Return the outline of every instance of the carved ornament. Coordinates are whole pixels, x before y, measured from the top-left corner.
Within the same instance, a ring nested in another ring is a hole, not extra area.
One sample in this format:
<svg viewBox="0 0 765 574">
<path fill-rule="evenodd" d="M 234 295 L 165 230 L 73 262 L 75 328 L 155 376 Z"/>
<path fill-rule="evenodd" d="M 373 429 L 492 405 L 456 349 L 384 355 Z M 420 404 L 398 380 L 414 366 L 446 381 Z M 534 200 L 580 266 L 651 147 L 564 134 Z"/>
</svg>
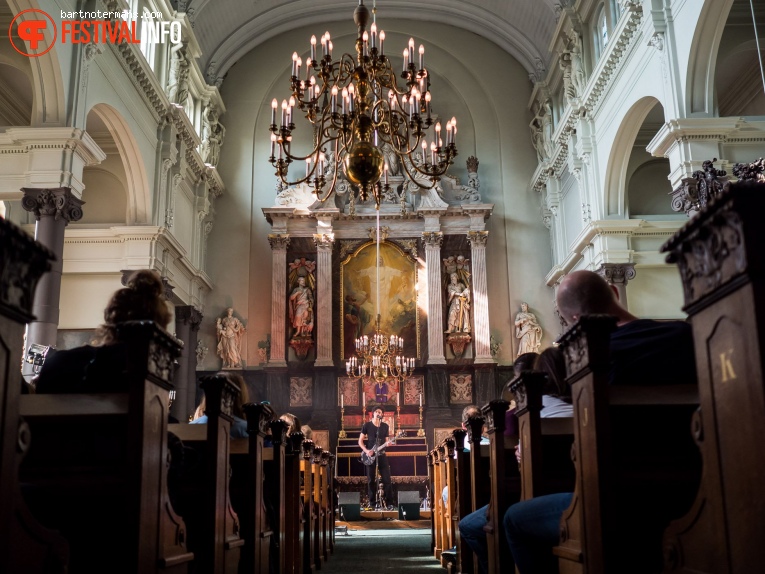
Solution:
<svg viewBox="0 0 765 574">
<path fill-rule="evenodd" d="M 289 247 L 290 241 L 290 236 L 287 234 L 268 234 L 268 240 L 272 250 L 285 250 Z"/>
<path fill-rule="evenodd" d="M 331 251 L 334 243 L 334 233 L 326 233 L 324 234 L 314 234 L 313 239 L 318 251 Z"/>
<path fill-rule="evenodd" d="M 737 177 L 740 182 L 746 181 L 765 182 L 765 158 L 761 158 L 751 163 L 738 163 L 733 166 L 732 170 L 735 177 Z"/>
<path fill-rule="evenodd" d="M 627 282 L 635 278 L 636 274 L 634 263 L 603 263 L 597 272 L 600 275 L 611 285 L 626 285 Z"/>
<path fill-rule="evenodd" d="M 422 240 L 427 250 L 428 249 L 441 248 L 443 240 L 443 232 L 424 232 L 422 235 Z"/>
<path fill-rule="evenodd" d="M 83 216 L 82 206 L 84 202 L 74 196 L 69 188 L 46 189 L 22 188 L 24 194 L 22 200 L 22 207 L 27 211 L 34 213 L 36 220 L 40 221 L 42 217 L 48 217 L 53 216 L 56 221 L 63 219 L 66 223 L 79 221 Z"/>
<path fill-rule="evenodd" d="M 489 233 L 487 229 L 482 231 L 470 231 L 467 235 L 467 239 L 471 246 L 471 248 L 479 247 L 485 247 L 487 242 Z"/>
<path fill-rule="evenodd" d="M 689 217 L 707 205 L 710 200 L 720 194 L 728 180 L 726 172 L 715 168 L 713 164 L 717 159 L 703 161 L 702 169 L 694 172 L 690 178 L 683 178 L 679 187 L 672 192 L 672 209 L 677 212 L 684 211 Z"/>
<path fill-rule="evenodd" d="M 609 315 L 589 315 L 582 317 L 567 331 L 561 336 L 558 342 L 566 360 L 567 377 L 572 377 L 585 368 L 601 367 L 608 364 L 608 343 L 602 346 L 606 351 L 606 356 L 592 355 L 591 350 L 593 344 L 603 338 L 609 338 L 611 333 L 616 327 L 616 318 Z"/>
</svg>

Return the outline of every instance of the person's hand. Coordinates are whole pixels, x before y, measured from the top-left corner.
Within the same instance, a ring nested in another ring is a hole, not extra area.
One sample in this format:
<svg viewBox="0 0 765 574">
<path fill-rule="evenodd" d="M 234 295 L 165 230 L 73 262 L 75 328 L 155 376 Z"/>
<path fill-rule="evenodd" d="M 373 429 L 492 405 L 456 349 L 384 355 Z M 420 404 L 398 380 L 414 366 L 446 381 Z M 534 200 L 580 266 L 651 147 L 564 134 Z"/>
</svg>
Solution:
<svg viewBox="0 0 765 574">
<path fill-rule="evenodd" d="M 515 450 L 515 454 L 518 464 L 521 464 L 521 446 L 520 442 L 516 445 Z"/>
</svg>

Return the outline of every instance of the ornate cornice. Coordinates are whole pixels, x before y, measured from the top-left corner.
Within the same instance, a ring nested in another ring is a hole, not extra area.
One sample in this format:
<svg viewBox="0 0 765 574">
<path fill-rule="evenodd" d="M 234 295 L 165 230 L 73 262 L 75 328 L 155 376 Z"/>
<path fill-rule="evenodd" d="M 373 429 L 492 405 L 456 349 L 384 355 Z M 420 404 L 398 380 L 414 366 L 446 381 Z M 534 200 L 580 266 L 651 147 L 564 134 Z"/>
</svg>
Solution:
<svg viewBox="0 0 765 574">
<path fill-rule="evenodd" d="M 31 312 L 36 287 L 40 277 L 50 269 L 50 262 L 56 258 L 50 251 L 35 241 L 15 225 L 0 217 L 0 305 L 3 309 L 3 313 L 20 323 L 30 322 L 34 318 Z"/>
<path fill-rule="evenodd" d="M 66 224 L 80 220 L 83 216 L 82 206 L 85 202 L 75 197 L 70 188 L 62 187 L 63 188 L 48 189 L 22 188 L 23 195 L 22 206 L 26 211 L 33 212 L 38 222 L 44 217 L 52 217 L 56 220 L 63 219 Z"/>
</svg>

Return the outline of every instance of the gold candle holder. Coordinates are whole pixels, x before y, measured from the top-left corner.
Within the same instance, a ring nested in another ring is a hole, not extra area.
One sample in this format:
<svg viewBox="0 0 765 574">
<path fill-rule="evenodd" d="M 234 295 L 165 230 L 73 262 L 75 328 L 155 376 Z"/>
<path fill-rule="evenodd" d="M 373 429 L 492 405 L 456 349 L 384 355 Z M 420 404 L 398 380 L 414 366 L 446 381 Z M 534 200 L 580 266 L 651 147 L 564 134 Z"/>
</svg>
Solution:
<svg viewBox="0 0 765 574">
<path fill-rule="evenodd" d="M 423 437 L 425 436 L 425 432 L 423 428 L 423 408 L 422 404 L 420 404 L 419 409 L 419 428 L 417 432 L 417 436 L 419 437 Z"/>
<path fill-rule="evenodd" d="M 347 438 L 347 434 L 344 427 L 344 407 L 341 407 L 341 429 L 339 432 L 338 437 L 342 439 Z"/>
</svg>

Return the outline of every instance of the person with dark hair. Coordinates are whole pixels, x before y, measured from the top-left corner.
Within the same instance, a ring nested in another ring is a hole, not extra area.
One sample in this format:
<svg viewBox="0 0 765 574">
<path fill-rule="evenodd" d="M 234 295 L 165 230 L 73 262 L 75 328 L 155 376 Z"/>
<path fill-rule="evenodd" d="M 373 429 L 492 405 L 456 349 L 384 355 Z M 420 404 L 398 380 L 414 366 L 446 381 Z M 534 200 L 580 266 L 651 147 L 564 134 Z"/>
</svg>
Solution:
<svg viewBox="0 0 765 574">
<path fill-rule="evenodd" d="M 64 393 L 123 392 L 127 390 L 128 383 L 126 379 L 127 359 L 126 347 L 118 339 L 116 325 L 125 321 L 142 320 L 154 322 L 164 329 L 170 321 L 171 315 L 166 303 L 163 284 L 159 275 L 153 270 L 140 270 L 133 273 L 128 279 L 125 287 L 115 292 L 104 310 L 104 323 L 98 327 L 91 344 L 67 350 L 50 350 L 40 372 L 35 391 L 40 394 Z"/>
<path fill-rule="evenodd" d="M 247 385 L 242 376 L 234 372 L 228 371 L 219 371 L 215 376 L 221 376 L 237 386 L 241 390 L 236 397 L 232 406 L 232 412 L 233 420 L 230 429 L 230 434 L 231 438 L 247 438 L 249 434 L 243 405 L 250 402 L 248 389 Z M 199 415 L 200 409 L 204 409 L 206 405 L 206 398 L 204 395 L 195 414 L 195 418 L 188 424 L 207 424 L 208 418 L 204 411 Z"/>
<path fill-rule="evenodd" d="M 375 482 L 378 471 L 382 482 L 385 501 L 383 505 L 388 509 L 392 509 L 393 496 L 391 484 L 390 466 L 387 456 L 383 450 L 379 452 L 374 452 L 375 446 L 379 449 L 385 444 L 389 436 L 389 425 L 383 421 L 384 411 L 383 406 L 376 406 L 372 413 L 372 419 L 363 425 L 358 440 L 359 447 L 366 456 L 374 459 L 374 463 L 366 466 L 368 493 L 370 506 L 374 507 L 377 493 Z"/>
<path fill-rule="evenodd" d="M 596 273 L 582 270 L 570 273 L 561 282 L 556 295 L 558 309 L 563 319 L 571 326 L 584 315 L 605 314 L 615 316 L 618 328 L 611 334 L 609 380 L 611 384 L 635 385 L 696 384 L 696 373 L 691 326 L 683 321 L 669 321 L 661 322 L 638 318 L 627 311 L 619 302 L 617 290 Z M 551 550 L 560 541 L 559 525 L 562 514 L 570 505 L 573 495 L 569 492 L 542 496 L 520 502 L 508 508 L 503 521 L 505 534 L 516 565 L 520 574 L 530 574 L 547 571 L 556 564 Z"/>
<path fill-rule="evenodd" d="M 565 358 L 561 350 L 556 347 L 549 347 L 540 354 L 535 361 L 534 370 L 542 372 L 546 375 L 545 384 L 543 388 L 541 418 L 569 417 L 573 416 L 573 408 L 571 402 L 571 389 L 566 380 L 566 371 Z"/>
<path fill-rule="evenodd" d="M 535 362 L 539 354 L 535 352 L 529 352 L 521 354 L 517 357 L 513 365 L 514 375 L 517 377 L 521 373 L 532 369 Z"/>
</svg>

